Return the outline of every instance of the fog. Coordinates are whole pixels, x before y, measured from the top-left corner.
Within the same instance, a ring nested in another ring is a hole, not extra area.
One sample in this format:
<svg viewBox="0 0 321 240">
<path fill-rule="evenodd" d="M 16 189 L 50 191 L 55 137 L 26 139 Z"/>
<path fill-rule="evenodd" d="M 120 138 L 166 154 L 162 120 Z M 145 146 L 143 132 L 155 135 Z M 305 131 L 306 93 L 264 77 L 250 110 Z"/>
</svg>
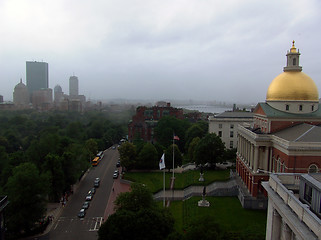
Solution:
<svg viewBox="0 0 321 240">
<path fill-rule="evenodd" d="M 65 94 L 69 92 L 68 80 L 71 75 L 79 76 L 79 92 L 89 99 L 148 99 L 163 100 L 167 99 L 219 101 L 249 103 L 254 103 L 265 100 L 267 88 L 273 79 L 282 72 L 286 62 L 286 53 L 291 47 L 293 39 L 301 53 L 300 62 L 304 72 L 312 78 L 321 90 L 320 52 L 321 34 L 319 25 L 321 21 L 321 2 L 316 0 L 299 1 L 277 0 L 268 1 L 238 0 L 227 1 L 171 0 L 123 0 L 115 1 L 97 0 L 93 1 L 77 0 L 28 0 L 1 0 L 0 5 L 0 85 L 0 95 L 4 95 L 4 100 L 11 100 L 14 87 L 21 79 L 26 84 L 26 61 L 46 61 L 49 65 L 49 86 L 61 85 Z"/>
</svg>

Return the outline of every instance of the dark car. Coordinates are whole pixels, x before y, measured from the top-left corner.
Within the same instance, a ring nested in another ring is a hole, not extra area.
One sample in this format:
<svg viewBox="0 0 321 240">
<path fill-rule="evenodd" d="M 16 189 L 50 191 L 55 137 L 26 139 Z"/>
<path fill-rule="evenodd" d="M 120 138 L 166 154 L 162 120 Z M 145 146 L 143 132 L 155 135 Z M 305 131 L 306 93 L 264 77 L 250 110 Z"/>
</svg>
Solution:
<svg viewBox="0 0 321 240">
<path fill-rule="evenodd" d="M 87 201 L 83 203 L 82 208 L 83 209 L 88 209 L 90 204 L 88 201 Z"/>
<path fill-rule="evenodd" d="M 78 215 L 79 218 L 84 218 L 85 216 L 85 209 L 82 208 L 79 212 Z"/>
<path fill-rule="evenodd" d="M 99 187 L 100 183 L 100 179 L 98 178 L 96 178 L 94 182 L 94 187 Z"/>
<path fill-rule="evenodd" d="M 121 165 L 119 160 L 116 164 L 116 167 L 120 167 Z"/>
</svg>

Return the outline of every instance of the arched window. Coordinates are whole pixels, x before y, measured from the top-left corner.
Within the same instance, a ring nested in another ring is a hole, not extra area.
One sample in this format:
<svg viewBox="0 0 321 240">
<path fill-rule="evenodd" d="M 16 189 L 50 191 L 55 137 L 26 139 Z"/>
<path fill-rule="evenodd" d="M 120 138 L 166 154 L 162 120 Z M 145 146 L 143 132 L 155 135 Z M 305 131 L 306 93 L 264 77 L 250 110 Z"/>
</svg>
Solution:
<svg viewBox="0 0 321 240">
<path fill-rule="evenodd" d="M 297 65 L 296 64 L 296 58 L 294 58 L 293 61 L 293 66 Z"/>
<path fill-rule="evenodd" d="M 289 105 L 287 103 L 286 107 L 286 111 L 290 110 L 289 109 Z"/>
<path fill-rule="evenodd" d="M 309 168 L 308 173 L 317 173 L 318 171 L 318 167 L 314 164 L 310 165 Z"/>
<path fill-rule="evenodd" d="M 303 109 L 303 105 L 299 105 L 299 111 L 302 111 Z"/>
<path fill-rule="evenodd" d="M 314 105 L 311 106 L 311 111 L 314 111 Z"/>
</svg>

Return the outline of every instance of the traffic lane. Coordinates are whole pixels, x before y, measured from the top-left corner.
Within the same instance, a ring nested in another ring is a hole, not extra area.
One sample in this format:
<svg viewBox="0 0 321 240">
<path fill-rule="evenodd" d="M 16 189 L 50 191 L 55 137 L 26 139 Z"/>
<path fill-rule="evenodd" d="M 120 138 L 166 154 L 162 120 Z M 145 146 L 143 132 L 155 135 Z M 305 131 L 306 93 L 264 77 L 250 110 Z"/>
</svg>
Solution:
<svg viewBox="0 0 321 240">
<path fill-rule="evenodd" d="M 116 163 L 118 160 L 118 151 L 112 150 L 107 150 L 105 156 L 97 167 L 92 168 L 81 181 L 78 188 L 63 210 L 63 213 L 57 222 L 50 234 L 50 239 L 92 239 L 97 239 L 97 232 L 103 220 L 104 210 L 107 204 L 112 182 L 110 179 L 112 179 L 112 174 L 115 168 Z M 91 205 L 87 211 L 86 215 L 83 219 L 79 219 L 77 215 L 83 203 L 88 192 L 93 187 L 94 179 L 99 176 L 101 180 L 101 185 L 97 190 L 91 203 Z"/>
</svg>

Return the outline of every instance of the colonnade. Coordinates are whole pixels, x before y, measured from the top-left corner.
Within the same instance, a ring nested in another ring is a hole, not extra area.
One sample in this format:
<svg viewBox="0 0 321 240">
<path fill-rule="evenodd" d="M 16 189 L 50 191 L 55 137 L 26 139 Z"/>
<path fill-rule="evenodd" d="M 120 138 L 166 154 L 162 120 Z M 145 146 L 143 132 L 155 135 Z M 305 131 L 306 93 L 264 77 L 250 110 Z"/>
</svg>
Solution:
<svg viewBox="0 0 321 240">
<path fill-rule="evenodd" d="M 278 239 L 285 240 L 294 240 L 298 239 L 296 238 L 294 233 L 291 229 L 286 222 L 278 212 L 276 209 L 273 209 L 272 212 L 272 221 L 270 222 L 271 224 L 271 230 L 270 235 L 271 233 L 270 239 L 273 240 L 280 240 Z"/>
</svg>

